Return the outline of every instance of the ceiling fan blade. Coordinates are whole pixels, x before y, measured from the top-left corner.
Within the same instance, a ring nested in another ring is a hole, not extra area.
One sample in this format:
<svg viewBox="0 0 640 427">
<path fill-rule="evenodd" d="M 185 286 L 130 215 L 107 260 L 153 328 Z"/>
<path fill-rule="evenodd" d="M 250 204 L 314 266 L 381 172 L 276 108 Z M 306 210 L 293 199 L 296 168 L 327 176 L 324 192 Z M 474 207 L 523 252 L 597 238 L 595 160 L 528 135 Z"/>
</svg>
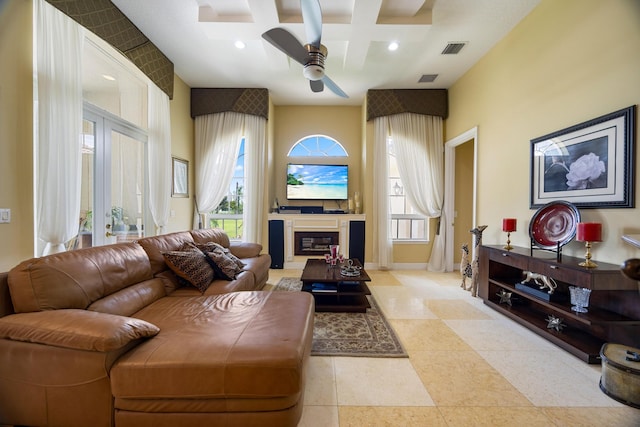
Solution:
<svg viewBox="0 0 640 427">
<path fill-rule="evenodd" d="M 322 80 L 309 80 L 311 89 L 314 93 L 321 92 L 324 90 L 324 82 L 323 84 Z"/>
<path fill-rule="evenodd" d="M 308 51 L 298 40 L 295 36 L 288 31 L 282 28 L 272 28 L 261 35 L 264 39 L 299 63 L 304 66 L 308 59 Z"/>
<path fill-rule="evenodd" d="M 302 15 L 308 44 L 320 49 L 322 30 L 322 15 L 319 0 L 300 0 Z"/>
<path fill-rule="evenodd" d="M 334 82 L 327 76 L 325 75 L 322 79 L 321 81 L 334 93 L 339 96 L 345 98 L 349 98 L 349 96 Z"/>
</svg>

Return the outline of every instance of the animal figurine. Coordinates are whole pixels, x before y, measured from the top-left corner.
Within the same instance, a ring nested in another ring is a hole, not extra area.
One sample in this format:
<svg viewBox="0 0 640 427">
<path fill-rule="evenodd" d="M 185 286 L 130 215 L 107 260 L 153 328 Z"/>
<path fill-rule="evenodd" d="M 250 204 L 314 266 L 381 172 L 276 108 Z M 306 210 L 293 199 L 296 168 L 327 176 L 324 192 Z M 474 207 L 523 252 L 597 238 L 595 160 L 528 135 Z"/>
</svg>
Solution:
<svg viewBox="0 0 640 427">
<path fill-rule="evenodd" d="M 479 278 L 479 251 L 478 249 L 481 244 L 483 231 L 489 226 L 483 225 L 475 228 L 469 231 L 475 236 L 474 249 L 474 259 L 471 265 L 472 270 L 472 274 L 471 295 L 475 297 L 477 294 Z"/>
<path fill-rule="evenodd" d="M 462 279 L 461 286 L 459 286 L 465 290 L 469 290 L 471 288 L 467 287 L 466 280 L 467 278 L 472 279 L 472 269 L 471 265 L 469 261 L 469 249 L 466 243 L 461 246 L 462 254 L 460 266 L 460 271 Z"/>
<path fill-rule="evenodd" d="M 548 287 L 548 293 L 552 295 L 557 287 L 557 284 L 554 279 L 547 276 L 541 274 L 528 271 L 523 271 L 523 275 L 525 275 L 525 278 L 522 283 L 526 283 L 532 281 L 542 290 Z"/>
</svg>

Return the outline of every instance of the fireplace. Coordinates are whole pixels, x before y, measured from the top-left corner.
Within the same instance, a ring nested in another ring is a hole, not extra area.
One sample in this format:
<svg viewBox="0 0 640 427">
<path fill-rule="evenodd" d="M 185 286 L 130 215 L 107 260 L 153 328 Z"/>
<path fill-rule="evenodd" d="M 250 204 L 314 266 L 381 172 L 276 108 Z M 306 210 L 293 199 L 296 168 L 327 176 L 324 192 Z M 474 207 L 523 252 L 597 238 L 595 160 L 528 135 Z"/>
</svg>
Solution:
<svg viewBox="0 0 640 427">
<path fill-rule="evenodd" d="M 329 245 L 339 245 L 339 232 L 294 232 L 294 255 L 311 256 L 323 255 L 329 252 Z"/>
</svg>

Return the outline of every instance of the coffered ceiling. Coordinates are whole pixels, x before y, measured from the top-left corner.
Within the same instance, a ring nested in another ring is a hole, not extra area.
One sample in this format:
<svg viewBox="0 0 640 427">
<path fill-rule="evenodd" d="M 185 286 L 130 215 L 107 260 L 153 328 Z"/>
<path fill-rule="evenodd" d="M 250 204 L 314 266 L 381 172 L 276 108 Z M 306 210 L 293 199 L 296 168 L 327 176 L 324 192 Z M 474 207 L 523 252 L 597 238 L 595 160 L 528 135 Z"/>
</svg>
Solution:
<svg viewBox="0 0 640 427">
<path fill-rule="evenodd" d="M 189 87 L 259 87 L 268 89 L 275 105 L 361 105 L 368 89 L 411 89 L 448 88 L 468 70 L 538 4 L 540 0 L 320 0 L 323 18 L 322 43 L 329 50 L 325 65 L 326 74 L 349 95 L 348 99 L 339 98 L 327 89 L 321 93 L 313 93 L 302 73 L 302 66 L 264 40 L 261 35 L 271 28 L 282 27 L 294 34 L 304 45 L 307 41 L 298 0 L 111 0 L 173 63 L 175 72 Z M 456 54 L 442 54 L 449 44 L 462 49 Z M 391 51 L 387 48 L 392 41 L 398 44 L 397 50 Z M 243 42 L 244 48 L 236 48 L 236 42 Z"/>
</svg>

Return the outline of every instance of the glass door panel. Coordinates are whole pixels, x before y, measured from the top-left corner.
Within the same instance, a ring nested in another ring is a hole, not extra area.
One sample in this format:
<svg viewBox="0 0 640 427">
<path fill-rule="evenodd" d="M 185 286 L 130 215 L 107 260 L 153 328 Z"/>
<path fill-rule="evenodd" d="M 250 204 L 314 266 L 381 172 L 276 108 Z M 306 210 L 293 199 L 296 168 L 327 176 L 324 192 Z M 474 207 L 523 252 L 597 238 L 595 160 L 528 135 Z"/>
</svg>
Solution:
<svg viewBox="0 0 640 427">
<path fill-rule="evenodd" d="M 144 196 L 145 192 L 144 173 L 144 163 L 145 147 L 143 142 L 112 130 L 111 135 L 111 228 L 117 242 L 132 241 L 143 236 L 145 212 Z"/>
<path fill-rule="evenodd" d="M 89 247 L 134 240 L 145 236 L 145 223 L 148 222 L 146 173 L 146 135 L 132 126 L 97 109 L 85 107 L 83 126 L 81 205 L 78 247 Z"/>
</svg>

